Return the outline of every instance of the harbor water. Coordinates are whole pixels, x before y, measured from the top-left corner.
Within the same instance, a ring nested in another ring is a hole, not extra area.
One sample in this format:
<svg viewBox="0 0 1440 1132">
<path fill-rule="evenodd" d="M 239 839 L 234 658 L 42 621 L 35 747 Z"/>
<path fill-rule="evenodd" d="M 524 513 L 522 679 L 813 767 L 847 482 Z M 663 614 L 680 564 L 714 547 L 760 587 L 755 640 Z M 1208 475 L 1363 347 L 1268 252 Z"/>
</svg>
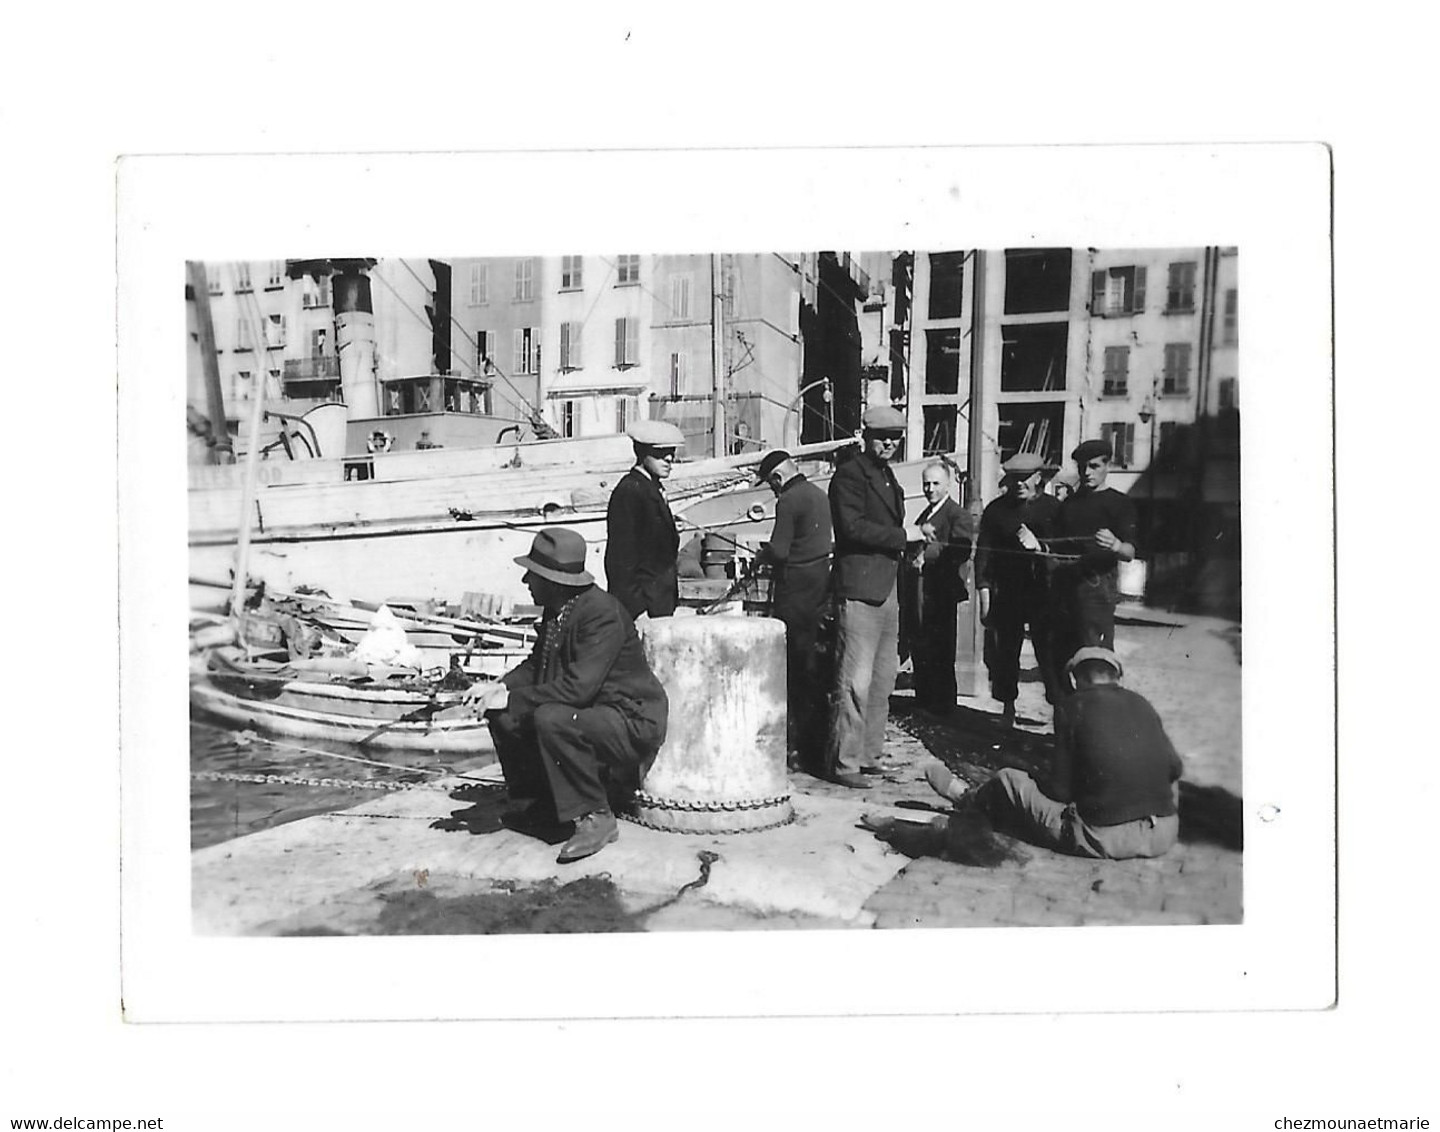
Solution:
<svg viewBox="0 0 1440 1132">
<path fill-rule="evenodd" d="M 190 730 L 191 752 L 191 844 L 197 849 L 313 815 L 338 812 L 363 804 L 367 799 L 402 789 L 437 789 L 441 778 L 473 775 L 490 780 L 495 774 L 479 774 L 495 760 L 492 752 L 461 756 L 425 752 L 376 750 L 338 742 L 271 737 L 231 726 L 192 712 Z"/>
</svg>

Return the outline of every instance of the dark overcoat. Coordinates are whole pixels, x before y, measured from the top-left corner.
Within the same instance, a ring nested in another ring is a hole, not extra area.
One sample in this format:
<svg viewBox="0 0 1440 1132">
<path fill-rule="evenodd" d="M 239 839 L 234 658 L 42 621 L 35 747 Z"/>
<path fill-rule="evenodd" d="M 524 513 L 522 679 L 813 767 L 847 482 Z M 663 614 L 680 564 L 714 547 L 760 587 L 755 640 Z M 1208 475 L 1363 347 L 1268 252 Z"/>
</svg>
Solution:
<svg viewBox="0 0 1440 1132">
<path fill-rule="evenodd" d="M 663 687 L 647 663 L 634 623 L 617 600 L 603 590 L 592 585 L 579 593 L 560 624 L 545 622 L 530 656 L 502 678 L 509 691 L 508 713 L 521 722 L 533 716 L 537 706 L 554 703 L 579 709 L 602 706 L 615 707 L 626 720 L 639 744 L 656 750 L 664 736 L 668 701 Z"/>
<path fill-rule="evenodd" d="M 671 616 L 678 603 L 678 577 L 677 564 L 679 537 L 672 513 L 658 483 L 635 466 L 617 483 L 607 505 L 607 544 L 604 558 L 607 587 L 634 619 L 646 612 L 653 617 Z"/>
<path fill-rule="evenodd" d="M 859 600 L 876 606 L 883 603 L 896 585 L 898 567 L 906 546 L 903 491 L 888 464 L 865 453 L 840 466 L 830 481 L 829 495 L 835 540 L 834 586 L 838 598 Z"/>
</svg>

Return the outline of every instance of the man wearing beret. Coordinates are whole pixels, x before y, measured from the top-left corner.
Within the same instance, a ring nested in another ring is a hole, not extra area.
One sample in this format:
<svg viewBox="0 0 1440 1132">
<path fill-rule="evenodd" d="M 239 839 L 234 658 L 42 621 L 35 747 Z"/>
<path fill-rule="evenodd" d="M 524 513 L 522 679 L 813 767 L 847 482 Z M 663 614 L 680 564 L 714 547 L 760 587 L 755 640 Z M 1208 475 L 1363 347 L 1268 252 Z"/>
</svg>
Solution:
<svg viewBox="0 0 1440 1132">
<path fill-rule="evenodd" d="M 985 507 L 979 525 L 975 572 L 981 619 L 986 628 L 985 658 L 990 677 L 992 695 L 1002 704 L 1002 725 L 1007 728 L 1014 725 L 1022 645 L 1028 628 L 1048 701 L 1054 704 L 1063 693 L 1061 674 L 1054 653 L 1054 631 L 1047 564 L 1042 544 L 1053 535 L 1060 503 L 1041 492 L 1045 464 L 1039 454 L 1020 452 L 1003 463 L 1003 494 Z"/>
<path fill-rule="evenodd" d="M 514 560 L 526 570 L 523 581 L 544 613 L 531 656 L 497 682 L 472 686 L 466 697 L 487 717 L 510 798 L 530 800 L 525 810 L 507 816 L 507 825 L 535 833 L 558 824 L 573 823 L 573 833 L 558 855 L 562 863 L 588 857 L 619 837 L 611 800 L 632 793 L 657 753 L 666 732 L 668 702 L 665 691 L 649 667 L 632 621 L 620 602 L 597 586 L 585 567 L 586 546 L 582 535 L 564 528 L 545 528 L 536 535 L 530 553 Z"/>
<path fill-rule="evenodd" d="M 1089 439 L 1072 451 L 1079 480 L 1078 490 L 1060 506 L 1050 550 L 1058 555 L 1051 581 L 1057 605 L 1057 656 L 1063 663 L 1081 647 L 1100 646 L 1109 649 L 1114 647 L 1114 614 L 1119 595 L 1118 563 L 1135 559 L 1136 511 L 1129 497 L 1105 486 L 1111 462 L 1111 451 L 1107 442 Z"/>
<path fill-rule="evenodd" d="M 898 568 L 908 540 L 922 541 L 920 531 L 904 527 L 904 494 L 889 465 L 898 451 L 905 429 L 904 415 L 888 405 L 868 408 L 863 416 L 863 453 L 839 466 L 829 485 L 829 500 L 835 535 L 834 587 L 837 611 L 836 671 L 824 772 L 831 781 L 854 789 L 869 786 L 864 774 L 890 769 L 883 756 L 884 731 L 898 664 L 899 610 L 897 592 Z"/>
<path fill-rule="evenodd" d="M 823 753 L 825 689 L 819 652 L 819 631 L 830 597 L 830 558 L 833 545 L 831 517 L 826 493 L 803 476 L 788 452 L 779 449 L 766 453 L 757 469 L 757 480 L 768 485 L 777 498 L 771 539 L 762 548 L 760 559 L 772 565 L 773 614 L 786 625 L 788 716 L 791 749 L 797 752 L 801 764 L 813 768 Z"/>
<path fill-rule="evenodd" d="M 636 423 L 628 432 L 634 446 L 636 463 L 613 489 L 607 508 L 607 542 L 604 561 L 608 588 L 638 623 L 649 617 L 671 616 L 678 603 L 678 530 L 661 486 L 671 472 L 678 448 L 685 442 L 679 428 L 667 422 L 647 420 Z"/>
<path fill-rule="evenodd" d="M 1118 685 L 1124 670 L 1112 650 L 1089 646 L 1078 651 L 1068 665 L 1078 689 L 1056 707 L 1054 762 L 1048 780 L 1043 787 L 1025 772 L 1007 767 L 978 790 L 968 794 L 966 785 L 938 761 L 927 768 L 926 777 L 935 791 L 959 806 L 979 808 L 1001 829 L 1031 842 L 1077 856 L 1114 859 L 1159 857 L 1173 847 L 1179 830 L 1174 787 L 1184 768 L 1153 706 L 1140 695 Z"/>
</svg>

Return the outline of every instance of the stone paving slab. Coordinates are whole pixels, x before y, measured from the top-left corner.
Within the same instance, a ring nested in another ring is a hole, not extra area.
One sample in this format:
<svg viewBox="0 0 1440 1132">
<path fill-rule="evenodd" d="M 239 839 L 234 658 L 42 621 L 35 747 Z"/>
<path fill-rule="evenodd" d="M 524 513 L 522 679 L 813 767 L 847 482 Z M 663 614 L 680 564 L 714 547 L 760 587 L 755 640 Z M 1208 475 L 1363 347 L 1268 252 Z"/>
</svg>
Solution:
<svg viewBox="0 0 1440 1132">
<path fill-rule="evenodd" d="M 857 825 L 867 807 L 857 800 L 796 794 L 796 821 L 774 830 L 734 835 L 674 834 L 622 822 L 620 839 L 592 858 L 559 866 L 554 845 L 505 829 L 467 830 L 433 828 L 481 808 L 434 791 L 406 791 L 342 813 L 304 819 L 195 852 L 192 857 L 194 929 L 203 934 L 265 934 L 299 922 L 323 924 L 327 905 L 342 919 L 353 919 L 355 907 L 399 878 L 414 877 L 417 884 L 489 881 L 520 885 L 604 875 L 612 881 L 632 908 L 643 908 L 701 878 L 701 851 L 715 854 L 706 883 L 687 892 L 686 902 L 724 906 L 751 916 L 795 916 L 868 927 L 875 917 L 863 905 L 909 861 Z M 678 927 L 682 918 L 671 912 L 657 927 Z"/>
</svg>

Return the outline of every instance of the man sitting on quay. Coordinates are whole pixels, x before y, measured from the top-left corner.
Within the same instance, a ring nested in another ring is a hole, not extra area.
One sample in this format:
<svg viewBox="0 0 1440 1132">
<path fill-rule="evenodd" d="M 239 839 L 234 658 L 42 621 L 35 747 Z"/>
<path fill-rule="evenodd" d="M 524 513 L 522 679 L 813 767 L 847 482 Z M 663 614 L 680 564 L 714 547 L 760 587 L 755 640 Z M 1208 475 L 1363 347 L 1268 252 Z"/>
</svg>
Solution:
<svg viewBox="0 0 1440 1132">
<path fill-rule="evenodd" d="M 545 528 L 536 535 L 529 554 L 514 560 L 526 570 L 523 581 L 544 613 L 532 655 L 498 682 L 474 686 L 467 695 L 489 723 L 510 798 L 529 800 L 527 808 L 506 818 L 511 827 L 535 832 L 573 821 L 574 831 L 557 858 L 563 863 L 590 856 L 619 837 L 612 802 L 632 794 L 657 753 L 666 733 L 668 702 L 665 691 L 648 666 L 632 619 L 617 599 L 596 586 L 585 566 L 586 546 L 582 535 L 564 528 Z"/>
<path fill-rule="evenodd" d="M 940 762 L 927 767 L 926 777 L 935 792 L 964 808 L 974 807 L 988 816 L 998 829 L 1038 845 L 1076 856 L 1112 859 L 1160 857 L 1172 847 L 1179 832 L 1175 796 L 1183 766 L 1154 708 L 1144 697 L 1118 685 L 1123 672 L 1119 659 L 1107 648 L 1089 647 L 1079 650 L 1068 664 L 1078 689 L 1056 707 L 1054 760 L 1048 783 L 1043 788 L 1026 772 L 1007 767 L 973 793 Z"/>
</svg>

